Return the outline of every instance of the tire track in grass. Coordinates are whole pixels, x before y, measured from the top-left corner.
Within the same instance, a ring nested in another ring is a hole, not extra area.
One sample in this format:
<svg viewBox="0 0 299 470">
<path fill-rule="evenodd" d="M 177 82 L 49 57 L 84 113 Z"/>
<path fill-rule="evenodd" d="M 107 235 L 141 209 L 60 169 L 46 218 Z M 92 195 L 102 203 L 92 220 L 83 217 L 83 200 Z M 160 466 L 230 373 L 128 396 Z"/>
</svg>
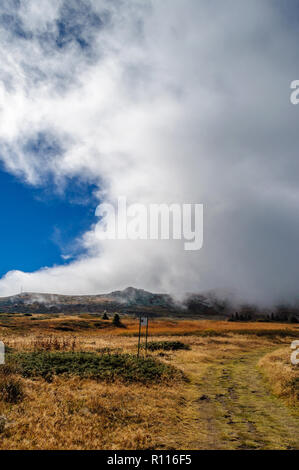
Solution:
<svg viewBox="0 0 299 470">
<path fill-rule="evenodd" d="M 197 448 L 204 449 L 299 449 L 299 416 L 294 409 L 288 408 L 283 401 L 272 395 L 259 370 L 257 364 L 265 351 L 252 353 L 248 353 L 228 361 L 224 361 L 220 364 L 210 366 L 199 382 L 198 389 L 198 406 L 201 434 L 197 442 Z"/>
</svg>

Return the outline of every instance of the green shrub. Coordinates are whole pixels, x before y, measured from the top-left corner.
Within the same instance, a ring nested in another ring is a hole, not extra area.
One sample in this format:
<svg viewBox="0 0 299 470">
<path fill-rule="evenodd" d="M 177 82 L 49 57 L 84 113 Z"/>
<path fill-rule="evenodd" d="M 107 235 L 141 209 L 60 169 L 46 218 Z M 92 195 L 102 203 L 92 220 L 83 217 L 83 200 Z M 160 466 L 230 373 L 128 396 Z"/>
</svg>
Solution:
<svg viewBox="0 0 299 470">
<path fill-rule="evenodd" d="M 24 352 L 8 355 L 8 361 L 12 361 L 18 365 L 21 374 L 25 377 L 29 377 L 40 376 L 50 381 L 53 375 L 58 375 L 63 374 L 71 376 L 76 375 L 82 378 L 90 378 L 99 380 L 112 381 L 118 379 L 128 382 L 141 382 L 143 383 L 167 381 L 184 377 L 182 373 L 173 367 L 153 358 L 138 358 L 135 356 L 127 354 L 98 354 L 91 352 Z"/>
<path fill-rule="evenodd" d="M 190 346 L 183 343 L 179 341 L 161 341 L 157 342 L 149 342 L 147 346 L 147 349 L 151 351 L 162 350 L 170 351 L 181 350 L 189 350 Z M 144 344 L 143 347 L 145 347 Z"/>
<path fill-rule="evenodd" d="M 117 326 L 121 326 L 119 325 L 121 324 L 119 315 L 116 312 L 113 318 L 113 322 L 112 320 L 113 325 Z"/>
</svg>

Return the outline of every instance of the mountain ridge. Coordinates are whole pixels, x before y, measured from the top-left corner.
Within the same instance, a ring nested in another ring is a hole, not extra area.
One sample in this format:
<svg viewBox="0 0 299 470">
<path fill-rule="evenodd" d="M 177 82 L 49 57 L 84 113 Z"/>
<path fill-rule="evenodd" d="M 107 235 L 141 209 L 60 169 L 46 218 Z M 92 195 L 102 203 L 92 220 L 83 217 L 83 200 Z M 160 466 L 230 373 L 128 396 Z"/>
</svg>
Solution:
<svg viewBox="0 0 299 470">
<path fill-rule="evenodd" d="M 180 302 L 174 299 L 171 295 L 164 293 L 153 293 L 145 290 L 132 287 L 128 287 L 122 290 L 112 291 L 106 294 L 78 295 L 51 294 L 47 293 L 26 292 L 6 297 L 0 297 L 0 313 L 21 313 L 25 312 L 46 313 L 73 313 L 81 311 L 90 312 L 118 311 L 121 313 L 137 313 L 144 311 L 149 314 L 171 314 L 186 313 L 188 310 L 189 297 L 187 296 Z M 199 296 L 196 301 L 199 313 L 205 313 L 212 308 L 203 296 Z"/>
<path fill-rule="evenodd" d="M 244 304 L 237 305 L 229 300 L 229 296 L 221 298 L 213 291 L 202 294 L 189 293 L 181 300 L 177 300 L 168 293 L 153 293 L 145 290 L 132 287 L 128 287 L 122 290 L 116 290 L 105 294 L 79 295 L 70 295 L 47 293 L 26 292 L 6 297 L 0 297 L 0 314 L 27 313 L 71 314 L 88 313 L 101 314 L 105 312 L 125 314 L 134 316 L 144 314 L 151 316 L 206 318 L 223 319 L 230 319 L 234 321 L 238 319 L 246 320 L 264 318 L 269 320 L 274 317 L 283 321 L 290 319 L 299 322 L 299 307 L 295 306 L 282 305 L 268 309 L 261 309 L 257 306 Z"/>
</svg>

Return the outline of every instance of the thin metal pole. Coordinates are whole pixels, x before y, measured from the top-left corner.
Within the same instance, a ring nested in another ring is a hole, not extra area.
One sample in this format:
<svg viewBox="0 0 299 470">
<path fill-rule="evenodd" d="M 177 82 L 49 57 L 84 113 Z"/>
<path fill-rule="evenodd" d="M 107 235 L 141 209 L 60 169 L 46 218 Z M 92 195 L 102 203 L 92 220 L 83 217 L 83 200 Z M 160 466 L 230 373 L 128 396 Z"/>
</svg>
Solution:
<svg viewBox="0 0 299 470">
<path fill-rule="evenodd" d="M 145 349 L 145 353 L 147 356 L 147 351 L 148 335 L 148 324 L 149 318 L 147 317 L 146 332 L 146 340 Z"/>
<path fill-rule="evenodd" d="M 139 317 L 139 330 L 138 345 L 138 351 L 137 356 L 139 359 L 140 347 L 141 331 L 141 317 Z"/>
</svg>

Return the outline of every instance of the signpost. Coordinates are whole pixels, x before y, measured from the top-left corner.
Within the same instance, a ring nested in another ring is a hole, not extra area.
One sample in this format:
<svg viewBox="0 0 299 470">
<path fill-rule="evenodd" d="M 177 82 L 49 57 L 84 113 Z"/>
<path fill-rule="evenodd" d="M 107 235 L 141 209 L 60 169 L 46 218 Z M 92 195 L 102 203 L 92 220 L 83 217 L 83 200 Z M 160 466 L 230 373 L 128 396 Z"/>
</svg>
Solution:
<svg viewBox="0 0 299 470">
<path fill-rule="evenodd" d="M 5 346 L 3 342 L 1 340 L 0 343 L 0 363 L 1 365 L 5 364 Z"/>
<path fill-rule="evenodd" d="M 146 327 L 146 338 L 145 349 L 145 353 L 147 356 L 147 351 L 148 335 L 148 318 L 147 316 Z"/>
<path fill-rule="evenodd" d="M 146 316 L 140 316 L 139 319 L 139 325 L 138 344 L 138 349 L 137 356 L 138 358 L 140 354 L 141 340 L 141 332 L 142 326 L 144 326 L 146 327 L 145 346 L 145 352 L 147 355 L 147 349 L 148 331 L 148 317 Z"/>
</svg>

